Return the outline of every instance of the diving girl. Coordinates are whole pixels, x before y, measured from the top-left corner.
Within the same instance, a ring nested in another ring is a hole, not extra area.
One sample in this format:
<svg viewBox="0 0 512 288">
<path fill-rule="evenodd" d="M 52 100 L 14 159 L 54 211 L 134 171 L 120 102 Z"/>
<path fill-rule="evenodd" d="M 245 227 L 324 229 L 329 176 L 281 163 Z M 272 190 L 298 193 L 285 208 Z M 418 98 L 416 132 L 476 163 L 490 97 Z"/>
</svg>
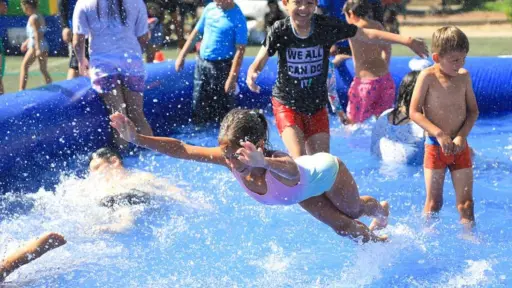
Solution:
<svg viewBox="0 0 512 288">
<path fill-rule="evenodd" d="M 126 141 L 178 158 L 221 165 L 230 169 L 236 179 L 248 195 L 260 203 L 268 205 L 289 205 L 298 204 L 316 218 L 329 226 L 340 235 L 356 239 L 360 238 L 363 242 L 374 241 L 385 241 L 388 236 L 378 236 L 371 231 L 386 227 L 390 208 L 386 201 L 380 202 L 369 196 L 359 196 L 358 188 L 350 172 L 341 160 L 331 154 L 323 153 L 301 156 L 295 159 L 286 153 L 267 149 L 266 145 L 268 138 L 268 127 L 265 116 L 253 110 L 233 109 L 226 115 L 221 124 L 218 139 L 219 146 L 215 147 L 192 146 L 173 138 L 154 137 L 138 134 L 134 125 L 127 117 L 120 113 L 116 113 L 110 116 L 111 124 Z M 369 228 L 356 219 L 364 215 L 374 218 Z"/>
</svg>

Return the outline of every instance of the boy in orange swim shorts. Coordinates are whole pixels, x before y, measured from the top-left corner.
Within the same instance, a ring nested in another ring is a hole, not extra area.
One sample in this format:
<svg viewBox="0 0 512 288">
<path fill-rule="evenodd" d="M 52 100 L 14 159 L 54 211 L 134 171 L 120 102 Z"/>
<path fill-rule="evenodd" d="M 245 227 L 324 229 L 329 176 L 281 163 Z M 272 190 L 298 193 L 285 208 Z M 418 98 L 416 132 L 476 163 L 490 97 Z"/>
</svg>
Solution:
<svg viewBox="0 0 512 288">
<path fill-rule="evenodd" d="M 463 67 L 469 48 L 469 41 L 465 34 L 457 28 L 453 27 L 442 27 L 435 32 L 432 39 L 432 55 L 435 65 L 422 71 L 419 76 L 412 96 L 410 108 L 410 118 L 427 132 L 425 147 L 424 168 L 426 187 L 426 200 L 423 212 L 428 215 L 439 211 L 443 203 L 443 186 L 447 166 L 450 171 L 456 195 L 456 203 L 460 216 L 461 223 L 466 227 L 471 228 L 475 225 L 473 195 L 473 174 L 470 149 L 467 141 L 467 137 L 478 117 L 478 108 L 469 73 Z"/>
</svg>

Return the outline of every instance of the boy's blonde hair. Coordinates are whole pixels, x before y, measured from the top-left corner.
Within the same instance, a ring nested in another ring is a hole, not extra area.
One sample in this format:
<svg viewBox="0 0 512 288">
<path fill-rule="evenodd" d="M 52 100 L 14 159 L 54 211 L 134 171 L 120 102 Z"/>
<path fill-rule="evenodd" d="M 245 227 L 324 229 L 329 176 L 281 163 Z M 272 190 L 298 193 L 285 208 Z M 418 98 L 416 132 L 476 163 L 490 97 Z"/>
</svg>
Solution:
<svg viewBox="0 0 512 288">
<path fill-rule="evenodd" d="M 466 35 L 458 28 L 454 26 L 445 26 L 435 31 L 432 37 L 432 53 L 437 53 L 442 56 L 450 52 L 462 52 L 469 53 L 469 41 Z"/>
</svg>

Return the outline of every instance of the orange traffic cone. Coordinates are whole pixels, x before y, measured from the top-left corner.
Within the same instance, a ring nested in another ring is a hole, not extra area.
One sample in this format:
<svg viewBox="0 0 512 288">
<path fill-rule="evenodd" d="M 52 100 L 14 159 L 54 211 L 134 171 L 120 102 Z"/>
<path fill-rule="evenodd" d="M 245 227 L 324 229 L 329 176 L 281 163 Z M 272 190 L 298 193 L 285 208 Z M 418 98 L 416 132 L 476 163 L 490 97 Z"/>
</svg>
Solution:
<svg viewBox="0 0 512 288">
<path fill-rule="evenodd" d="M 165 57 L 162 51 L 158 50 L 155 54 L 155 57 L 153 62 L 155 63 L 159 63 L 164 61 L 165 59 Z"/>
</svg>

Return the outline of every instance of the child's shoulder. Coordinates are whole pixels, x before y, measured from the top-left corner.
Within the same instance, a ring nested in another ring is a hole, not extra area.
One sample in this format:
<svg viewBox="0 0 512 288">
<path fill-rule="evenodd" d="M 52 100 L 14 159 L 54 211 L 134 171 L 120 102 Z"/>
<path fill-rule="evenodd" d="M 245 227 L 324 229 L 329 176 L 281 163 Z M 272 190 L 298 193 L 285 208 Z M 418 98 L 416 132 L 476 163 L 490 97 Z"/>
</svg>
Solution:
<svg viewBox="0 0 512 288">
<path fill-rule="evenodd" d="M 371 19 L 366 19 L 362 25 L 355 25 L 358 26 L 360 28 L 374 29 L 379 30 L 385 30 L 383 25 L 381 23 Z"/>
<path fill-rule="evenodd" d="M 29 23 L 34 24 L 39 20 L 39 15 L 37 14 L 33 14 L 29 16 L 28 21 Z"/>
<path fill-rule="evenodd" d="M 424 83 L 424 81 L 429 81 L 433 80 L 437 78 L 436 68 L 435 66 L 431 66 L 431 67 L 426 68 L 421 71 L 418 77 L 418 81 L 419 80 L 421 79 Z"/>
</svg>

